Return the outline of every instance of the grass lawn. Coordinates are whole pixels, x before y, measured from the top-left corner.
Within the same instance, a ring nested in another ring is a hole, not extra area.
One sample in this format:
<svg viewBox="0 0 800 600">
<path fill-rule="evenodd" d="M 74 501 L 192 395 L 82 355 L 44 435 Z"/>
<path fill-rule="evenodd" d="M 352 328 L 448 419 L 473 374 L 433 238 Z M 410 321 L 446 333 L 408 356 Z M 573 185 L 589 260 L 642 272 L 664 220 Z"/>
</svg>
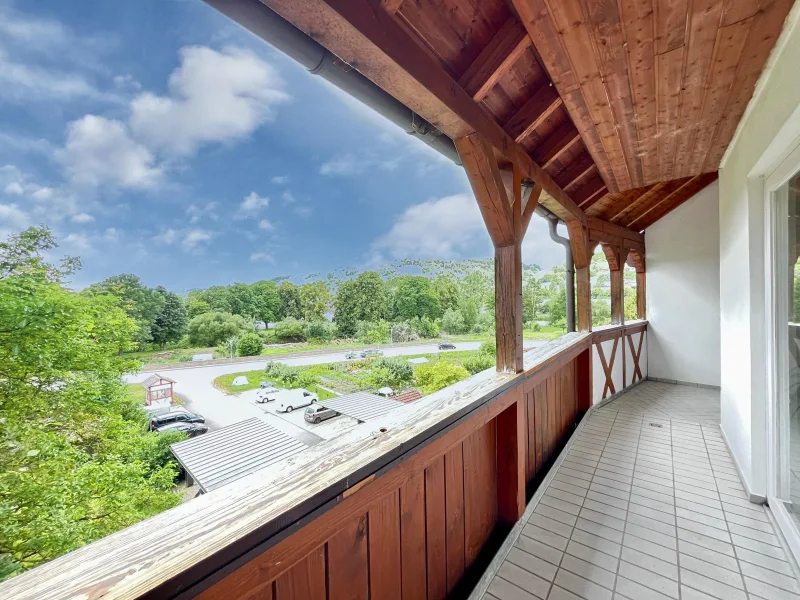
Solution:
<svg viewBox="0 0 800 600">
<path fill-rule="evenodd" d="M 213 385 L 227 394 L 235 394 L 244 391 L 258 389 L 260 381 L 267 379 L 263 370 L 248 371 L 219 376 L 213 380 Z M 336 395 L 320 387 L 312 385 L 307 387 L 308 390 L 318 394 L 320 400 L 322 400 L 334 397 Z M 232 386 L 233 380 L 239 376 L 246 376 L 249 384 L 241 386 Z M 301 387 L 299 384 L 285 385 L 283 382 L 275 381 L 277 386 L 289 389 L 295 389 Z"/>
</svg>

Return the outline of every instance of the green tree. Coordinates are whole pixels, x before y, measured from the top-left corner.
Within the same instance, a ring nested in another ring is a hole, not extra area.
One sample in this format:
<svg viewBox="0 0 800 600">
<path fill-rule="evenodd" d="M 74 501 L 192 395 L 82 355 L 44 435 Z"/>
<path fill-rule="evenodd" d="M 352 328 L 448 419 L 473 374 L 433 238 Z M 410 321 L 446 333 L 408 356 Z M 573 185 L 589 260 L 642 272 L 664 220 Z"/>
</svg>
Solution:
<svg viewBox="0 0 800 600">
<path fill-rule="evenodd" d="M 130 274 L 113 276 L 90 286 L 83 292 L 89 295 L 109 294 L 119 300 L 119 304 L 136 323 L 137 327 L 136 339 L 140 345 L 153 341 L 152 330 L 154 323 L 164 306 L 164 297 L 151 288 L 146 287 L 137 276 Z"/>
<path fill-rule="evenodd" d="M 263 343 L 258 335 L 252 331 L 245 334 L 238 340 L 237 349 L 236 349 L 238 356 L 255 356 L 260 354 L 263 348 Z"/>
<path fill-rule="evenodd" d="M 303 318 L 307 321 L 321 321 L 328 310 L 331 302 L 331 294 L 327 285 L 322 281 L 317 281 L 303 284 L 300 288 L 300 298 L 303 314 Z"/>
<path fill-rule="evenodd" d="M 201 314 L 212 312 L 212 306 L 198 295 L 191 295 L 191 293 L 186 302 L 186 311 L 188 319 L 192 319 Z"/>
<path fill-rule="evenodd" d="M 459 303 L 459 289 L 457 284 L 453 278 L 448 275 L 439 275 L 433 279 L 432 283 L 434 290 L 438 297 L 440 302 L 441 310 L 444 311 L 451 308 L 457 308 Z"/>
<path fill-rule="evenodd" d="M 463 315 L 459 309 L 448 309 L 442 318 L 442 330 L 452 335 L 456 335 L 466 333 L 467 329 Z"/>
<path fill-rule="evenodd" d="M 358 322 L 363 321 L 375 322 L 385 318 L 387 310 L 387 296 L 385 283 L 378 273 L 370 271 L 366 271 L 359 274 L 356 279 L 343 281 L 339 286 L 334 301 L 334 320 L 341 335 L 346 336 L 355 336 Z"/>
<path fill-rule="evenodd" d="M 283 280 L 277 289 L 281 305 L 280 312 L 280 318 L 284 319 L 288 318 L 303 319 L 302 305 L 300 297 L 300 288 L 287 280 Z"/>
<path fill-rule="evenodd" d="M 243 283 L 234 283 L 227 288 L 228 296 L 231 308 L 230 312 L 235 315 L 239 315 L 245 317 L 257 317 L 257 308 L 253 296 L 251 286 Z"/>
<path fill-rule="evenodd" d="M 626 287 L 624 289 L 624 318 L 627 322 L 638 318 L 637 293 L 637 289 L 634 287 Z M 795 286 L 797 286 L 797 280 L 795 280 Z"/>
<path fill-rule="evenodd" d="M 459 310 L 463 318 L 466 333 L 474 327 L 477 322 L 479 314 L 478 306 L 473 298 L 465 298 L 461 303 Z"/>
<path fill-rule="evenodd" d="M 67 261 L 59 268 L 44 262 L 41 253 L 56 246 L 46 229 L 30 229 L 0 245 L 0 408 L 0 562 L 5 576 L 28 569 L 176 505 L 181 498 L 173 491 L 177 468 L 169 457 L 168 445 L 182 438 L 181 433 L 162 436 L 147 431 L 147 420 L 140 408 L 126 394 L 120 376 L 136 365 L 116 352 L 133 346 L 137 325 L 120 306 L 121 298 L 107 293 L 78 294 L 62 287 L 63 280 L 78 263 Z"/>
<path fill-rule="evenodd" d="M 162 307 L 153 324 L 151 333 L 153 342 L 159 344 L 163 347 L 169 342 L 177 342 L 185 333 L 187 322 L 187 313 L 183 301 L 180 296 L 167 290 L 162 285 L 154 289 L 157 294 L 161 295 L 164 301 Z"/>
<path fill-rule="evenodd" d="M 382 320 L 378 321 L 359 321 L 357 325 L 356 337 L 360 342 L 368 344 L 387 343 L 390 339 L 390 326 L 388 322 Z"/>
<path fill-rule="evenodd" d="M 611 312 L 609 303 L 605 300 L 592 300 L 592 322 L 593 326 L 606 325 L 611 322 Z"/>
<path fill-rule="evenodd" d="M 472 375 L 490 368 L 495 367 L 496 363 L 496 359 L 491 355 L 479 352 L 472 356 L 471 356 L 464 360 L 463 365 Z"/>
<path fill-rule="evenodd" d="M 259 320 L 265 323 L 275 322 L 279 319 L 281 312 L 281 299 L 278 292 L 278 288 L 274 281 L 265 280 L 256 282 L 250 285 L 254 312 L 253 315 Z"/>
<path fill-rule="evenodd" d="M 440 361 L 433 364 L 424 364 L 417 367 L 415 374 L 417 385 L 427 393 L 432 393 L 466 378 L 470 376 L 470 372 L 461 366 L 444 361 Z"/>
<path fill-rule="evenodd" d="M 460 280 L 459 285 L 460 290 L 459 297 L 463 300 L 467 298 L 472 298 L 475 302 L 479 309 L 486 307 L 493 309 L 494 305 L 494 288 L 492 276 L 483 270 L 473 270 L 468 273 Z"/>
<path fill-rule="evenodd" d="M 290 317 L 289 317 L 276 324 L 275 333 L 277 339 L 284 342 L 300 342 L 306 340 L 305 329 L 303 321 Z"/>
<path fill-rule="evenodd" d="M 420 276 L 403 276 L 393 280 L 393 317 L 398 320 L 409 320 L 415 317 L 435 319 L 441 316 L 441 307 L 438 296 L 434 290 L 430 280 L 426 277 Z"/>
<path fill-rule="evenodd" d="M 547 291 L 542 284 L 540 278 L 533 276 L 527 279 L 523 292 L 523 319 L 525 322 L 538 320 L 541 316 L 541 312 L 547 296 Z"/>
<path fill-rule="evenodd" d="M 234 308 L 228 287 L 223 286 L 211 286 L 202 292 L 202 297 L 208 304 L 214 312 L 233 313 Z"/>
<path fill-rule="evenodd" d="M 252 331 L 251 325 L 241 316 L 220 312 L 212 312 L 199 315 L 190 321 L 187 328 L 190 343 L 196 346 L 207 347 L 215 346 L 232 337 Z"/>
</svg>

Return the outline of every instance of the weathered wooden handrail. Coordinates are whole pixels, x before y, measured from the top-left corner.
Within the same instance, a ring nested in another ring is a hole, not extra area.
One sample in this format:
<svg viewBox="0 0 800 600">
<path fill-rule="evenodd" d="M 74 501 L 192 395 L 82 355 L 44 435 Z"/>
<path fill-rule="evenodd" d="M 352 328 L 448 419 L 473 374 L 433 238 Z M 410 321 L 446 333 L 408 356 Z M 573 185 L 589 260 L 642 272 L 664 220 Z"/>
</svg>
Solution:
<svg viewBox="0 0 800 600">
<path fill-rule="evenodd" d="M 516 375 L 485 371 L 397 410 L 382 419 L 360 425 L 339 438 L 325 441 L 277 466 L 262 471 L 91 544 L 0 585 L 0 598 L 10 599 L 112 598 L 116 599 L 192 597 L 241 598 L 260 590 L 261 597 L 271 598 L 292 565 L 313 560 L 309 552 L 323 544 L 334 549 L 343 524 L 356 523 L 355 536 L 368 536 L 363 527 L 376 527 L 375 502 L 382 493 L 403 509 L 403 490 L 422 477 L 423 490 L 434 489 L 428 479 L 441 462 L 442 476 L 458 476 L 465 494 L 485 494 L 479 498 L 461 498 L 460 518 L 483 502 L 482 530 L 475 534 L 465 533 L 465 557 L 458 576 L 473 562 L 497 524 L 513 517 L 521 492 L 515 488 L 508 493 L 518 496 L 506 499 L 506 489 L 531 480 L 589 406 L 591 395 L 589 372 L 592 333 L 572 333 L 525 353 L 525 372 Z M 485 496 L 486 482 L 467 483 L 483 464 L 498 489 Z M 464 468 L 452 472 L 452 461 L 444 461 L 456 449 Z M 446 584 L 448 593 L 456 583 L 455 578 Z M 395 505 L 387 514 L 399 518 Z"/>
</svg>

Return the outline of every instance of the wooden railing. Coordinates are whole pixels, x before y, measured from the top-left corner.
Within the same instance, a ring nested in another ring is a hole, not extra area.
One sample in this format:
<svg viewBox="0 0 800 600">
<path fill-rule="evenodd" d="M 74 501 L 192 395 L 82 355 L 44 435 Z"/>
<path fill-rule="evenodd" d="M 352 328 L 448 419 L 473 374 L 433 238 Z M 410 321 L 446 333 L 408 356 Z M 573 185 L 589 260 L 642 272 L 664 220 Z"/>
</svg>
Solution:
<svg viewBox="0 0 800 600">
<path fill-rule="evenodd" d="M 591 403 L 592 333 L 572 333 L 524 354 L 524 373 L 508 374 L 486 371 L 399 409 L 379 421 L 362 424 L 341 437 L 320 444 L 276 467 L 250 476 L 78 550 L 0 585 L 1 598 L 201 598 L 208 600 L 313 598 L 440 599 L 468 590 L 510 526 L 521 516 L 526 500 Z"/>
</svg>

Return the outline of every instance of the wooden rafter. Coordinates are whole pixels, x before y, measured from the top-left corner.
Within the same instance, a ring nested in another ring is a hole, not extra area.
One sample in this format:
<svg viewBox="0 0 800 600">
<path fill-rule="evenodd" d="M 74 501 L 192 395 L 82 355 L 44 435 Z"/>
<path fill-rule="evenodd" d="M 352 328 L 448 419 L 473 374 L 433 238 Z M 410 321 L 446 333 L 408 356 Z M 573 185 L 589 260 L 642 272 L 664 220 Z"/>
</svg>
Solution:
<svg viewBox="0 0 800 600">
<path fill-rule="evenodd" d="M 565 189 L 569 191 L 572 186 L 590 172 L 596 169 L 594 162 L 589 155 L 584 155 L 583 157 L 573 162 L 562 171 L 555 176 L 555 181 Z"/>
<path fill-rule="evenodd" d="M 606 189 L 603 180 L 598 175 L 590 179 L 581 187 L 573 193 L 573 199 L 582 209 L 591 199 L 596 197 L 600 192 Z"/>
<path fill-rule="evenodd" d="M 519 142 L 527 137 L 563 103 L 556 92 L 551 86 L 546 86 L 537 91 L 509 120 L 504 126 L 506 131 Z"/>
<path fill-rule="evenodd" d="M 574 144 L 580 139 L 580 135 L 578 131 L 571 122 L 566 122 L 549 136 L 543 143 L 534 150 L 534 153 L 538 162 L 542 168 L 547 168 Z"/>
<path fill-rule="evenodd" d="M 531 41 L 525 30 L 515 17 L 510 17 L 485 48 L 461 76 L 458 82 L 475 101 L 480 101 L 484 99 L 492 88 L 530 46 Z"/>
<path fill-rule="evenodd" d="M 717 172 L 713 172 L 698 176 L 690 179 L 670 194 L 663 197 L 653 204 L 645 211 L 634 219 L 624 224 L 632 229 L 641 230 L 645 229 L 670 212 L 682 204 L 711 183 L 716 180 L 718 176 Z"/>
</svg>

